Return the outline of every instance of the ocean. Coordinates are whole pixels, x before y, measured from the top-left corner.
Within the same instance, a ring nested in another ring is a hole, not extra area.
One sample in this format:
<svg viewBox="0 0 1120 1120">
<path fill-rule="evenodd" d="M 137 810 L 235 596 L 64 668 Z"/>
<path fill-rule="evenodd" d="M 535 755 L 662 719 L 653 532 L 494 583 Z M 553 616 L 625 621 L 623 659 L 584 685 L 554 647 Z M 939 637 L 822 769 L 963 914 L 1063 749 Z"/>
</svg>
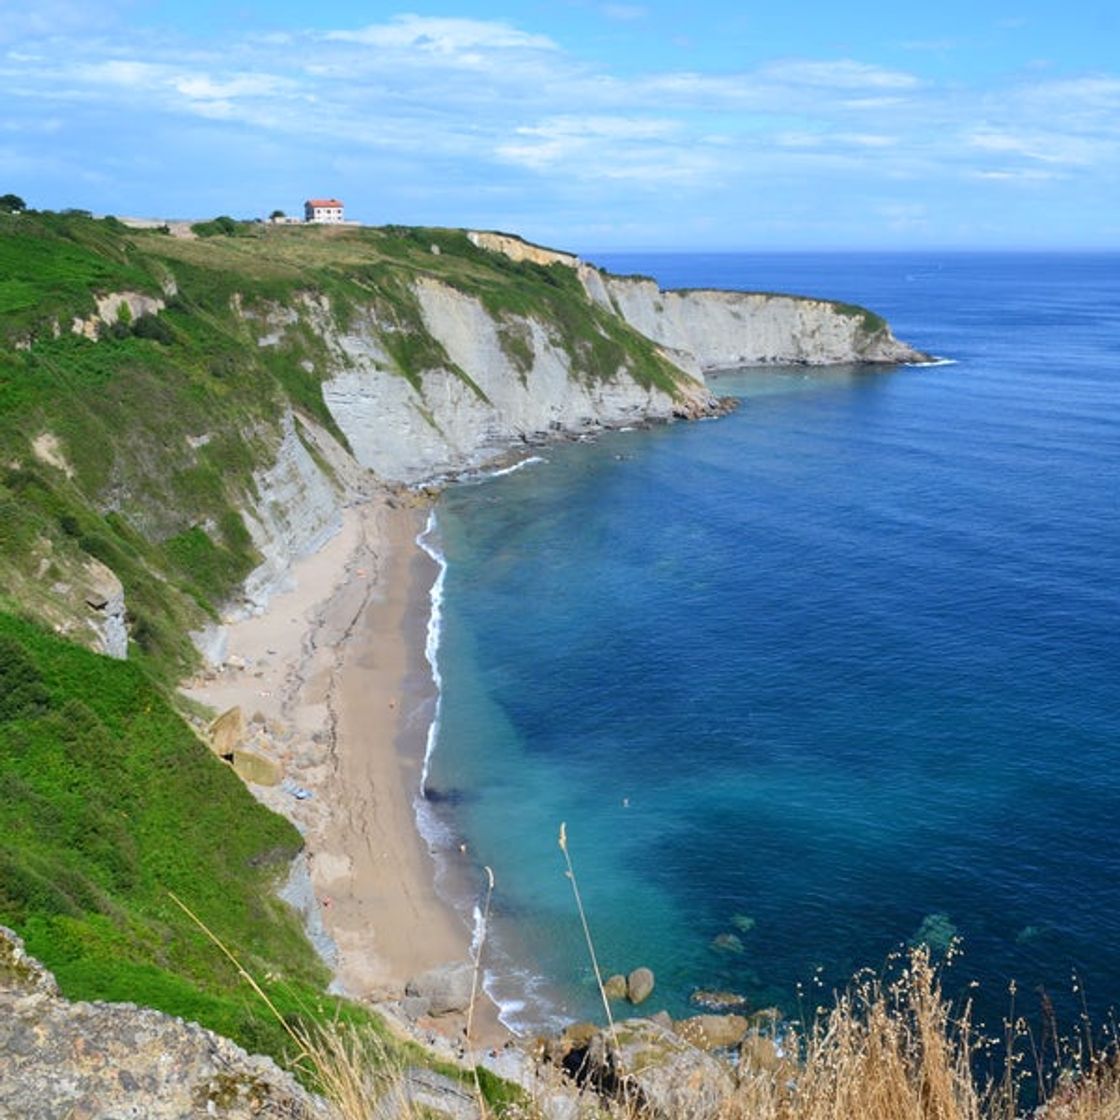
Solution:
<svg viewBox="0 0 1120 1120">
<path fill-rule="evenodd" d="M 1115 254 L 849 254 L 591 255 L 614 272 L 652 274 L 663 286 L 785 291 L 862 303 L 887 317 L 897 336 L 952 363 L 883 369 L 768 368 L 721 373 L 711 385 L 742 402 L 727 418 L 604 435 L 592 442 L 548 446 L 526 467 L 444 492 L 427 543 L 445 562 L 432 641 L 442 692 L 427 774 L 441 855 L 480 890 L 486 865 L 497 881 L 484 955 L 488 986 L 509 1025 L 526 1032 L 603 1014 L 557 836 L 562 821 L 603 972 L 652 967 L 657 986 L 647 1008 L 689 1014 L 697 991 L 723 989 L 792 1017 L 808 1013 L 860 969 L 878 970 L 914 940 L 962 948 L 944 977 L 950 995 L 971 994 L 990 1028 L 1007 1012 L 1013 979 L 1021 1012 L 1035 1015 L 1044 989 L 1070 1027 L 1083 1005 L 1097 1018 L 1120 999 L 1120 258 Z"/>
</svg>

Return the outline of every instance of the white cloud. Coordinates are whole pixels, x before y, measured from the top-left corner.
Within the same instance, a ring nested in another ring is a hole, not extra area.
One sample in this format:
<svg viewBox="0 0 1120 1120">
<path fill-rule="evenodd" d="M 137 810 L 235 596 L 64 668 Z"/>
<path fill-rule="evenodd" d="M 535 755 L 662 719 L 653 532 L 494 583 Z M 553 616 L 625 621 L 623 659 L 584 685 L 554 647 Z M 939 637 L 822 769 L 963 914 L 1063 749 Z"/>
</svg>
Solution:
<svg viewBox="0 0 1120 1120">
<path fill-rule="evenodd" d="M 636 180 L 650 184 L 668 181 L 686 181 L 714 172 L 715 158 L 691 146 L 679 145 L 680 123 L 669 119 L 561 115 L 515 129 L 516 139 L 499 143 L 494 151 L 501 160 L 539 173 L 562 167 L 565 173 L 581 179 Z"/>
<path fill-rule="evenodd" d="M 426 55 L 452 58 L 466 51 L 514 50 L 553 51 L 558 49 L 554 41 L 546 36 L 523 32 L 505 22 L 455 18 L 434 18 L 408 14 L 395 17 L 387 23 L 370 25 L 356 30 L 337 30 L 325 33 L 326 40 L 356 43 L 383 48 L 416 52 Z"/>
<path fill-rule="evenodd" d="M 986 170 L 980 169 L 968 171 L 968 177 L 983 181 L 1010 182 L 1044 182 L 1066 177 L 1056 172 L 1028 168 L 1012 169 Z"/>
<path fill-rule="evenodd" d="M 898 143 L 898 139 L 892 136 L 874 133 L 839 133 L 833 138 L 840 143 L 863 148 L 882 149 L 894 147 Z"/>
<path fill-rule="evenodd" d="M 762 76 L 786 85 L 807 86 L 819 88 L 852 90 L 915 89 L 921 84 L 917 77 L 909 73 L 885 68 L 848 59 L 830 61 L 814 61 L 792 60 L 767 65 L 759 72 Z"/>
<path fill-rule="evenodd" d="M 1063 164 L 1086 165 L 1094 163 L 1100 151 L 1100 146 L 1092 141 L 1065 134 L 1049 133 L 1016 134 L 992 130 L 982 130 L 973 133 L 967 139 L 969 146 L 981 151 L 1018 155 L 1033 161 L 1051 164 Z"/>
<path fill-rule="evenodd" d="M 141 61 L 125 59 L 110 59 L 105 61 L 87 65 L 78 65 L 71 72 L 72 77 L 79 81 L 85 81 L 94 86 L 105 85 L 133 88 L 151 88 L 165 78 L 168 72 L 167 67 Z"/>
<path fill-rule="evenodd" d="M 573 49 L 509 21 L 400 15 L 360 28 L 231 36 L 221 46 L 151 34 L 15 39 L 0 57 L 0 91 L 5 99 L 4 141 L 32 146 L 36 120 L 58 121 L 69 135 L 91 137 L 89 164 L 111 173 L 106 118 L 125 123 L 132 143 L 149 141 L 172 162 L 179 154 L 164 138 L 179 136 L 186 121 L 224 152 L 246 153 L 241 176 L 256 174 L 247 153 L 267 146 L 278 166 L 375 167 L 366 177 L 415 197 L 459 200 L 491 192 L 496 182 L 511 197 L 558 198 L 568 191 L 618 200 L 643 187 L 701 200 L 724 188 L 737 199 L 765 197 L 777 181 L 841 198 L 871 181 L 897 185 L 900 195 L 956 183 L 979 197 L 1002 183 L 1043 183 L 1063 176 L 1097 183 L 1120 173 L 1120 77 L 1107 73 L 992 80 L 987 88 L 928 80 L 915 70 L 846 58 L 783 59 L 728 73 L 653 67 L 638 72 L 591 62 Z M 641 4 L 585 2 L 583 6 L 613 19 L 640 19 Z M 914 224 L 921 215 L 883 212 L 883 221 Z M 948 47 L 947 43 L 909 44 L 915 50 Z"/>
</svg>

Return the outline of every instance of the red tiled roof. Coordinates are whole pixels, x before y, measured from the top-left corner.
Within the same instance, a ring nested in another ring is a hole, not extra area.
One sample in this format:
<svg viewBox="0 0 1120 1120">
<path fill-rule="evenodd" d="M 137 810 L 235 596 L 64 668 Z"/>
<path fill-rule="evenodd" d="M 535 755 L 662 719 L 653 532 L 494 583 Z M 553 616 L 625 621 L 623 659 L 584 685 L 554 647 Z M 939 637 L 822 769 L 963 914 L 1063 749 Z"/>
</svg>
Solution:
<svg viewBox="0 0 1120 1120">
<path fill-rule="evenodd" d="M 314 207 L 343 207 L 343 203 L 335 199 L 311 199 L 305 204 Z"/>
</svg>

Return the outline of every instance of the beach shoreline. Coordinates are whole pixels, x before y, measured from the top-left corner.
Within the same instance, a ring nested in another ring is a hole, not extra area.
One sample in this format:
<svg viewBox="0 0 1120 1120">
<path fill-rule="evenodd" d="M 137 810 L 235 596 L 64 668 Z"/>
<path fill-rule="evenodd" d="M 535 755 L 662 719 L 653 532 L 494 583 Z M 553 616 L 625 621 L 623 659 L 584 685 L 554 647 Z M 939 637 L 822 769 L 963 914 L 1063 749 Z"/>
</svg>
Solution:
<svg viewBox="0 0 1120 1120">
<path fill-rule="evenodd" d="M 227 623 L 229 652 L 224 666 L 183 684 L 182 694 L 219 712 L 240 707 L 245 728 L 242 748 L 269 760 L 281 773 L 278 784 L 249 786 L 260 801 L 291 819 L 304 836 L 304 886 L 297 905 L 334 973 L 334 988 L 350 998 L 394 1007 L 412 977 L 442 965 L 471 959 L 471 931 L 467 918 L 437 890 L 437 872 L 457 876 L 458 867 L 440 868 L 418 827 L 417 807 L 429 729 L 436 710 L 436 691 L 426 653 L 431 588 L 439 566 L 417 543 L 428 515 L 428 505 L 386 493 L 344 510 L 341 530 L 315 553 L 294 563 L 284 589 L 276 591 L 263 614 Z M 491 1002 L 483 995 L 475 1010 L 473 1043 L 492 1047 L 508 1039 Z M 412 1023 L 416 1034 L 462 1039 L 462 1015 Z"/>
</svg>

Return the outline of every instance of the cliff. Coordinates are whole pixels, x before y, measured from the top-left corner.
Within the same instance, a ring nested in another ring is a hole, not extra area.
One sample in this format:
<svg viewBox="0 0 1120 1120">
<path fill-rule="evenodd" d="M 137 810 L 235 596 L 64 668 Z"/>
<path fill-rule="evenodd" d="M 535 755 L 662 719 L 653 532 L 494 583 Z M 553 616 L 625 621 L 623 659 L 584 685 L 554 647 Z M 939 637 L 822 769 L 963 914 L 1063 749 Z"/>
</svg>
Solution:
<svg viewBox="0 0 1120 1120">
<path fill-rule="evenodd" d="M 653 281 L 610 276 L 570 255 L 497 233 L 410 229 L 345 229 L 239 226 L 233 235 L 181 238 L 75 215 L 0 215 L 0 516 L 0 606 L 28 612 L 61 633 L 117 657 L 140 656 L 171 680 L 197 656 L 185 635 L 213 651 L 212 629 L 226 611 L 260 609 L 295 557 L 313 550 L 336 529 L 341 506 L 376 485 L 415 483 L 475 467 L 516 445 L 619 425 L 715 414 L 720 408 L 701 376 L 709 369 L 744 363 L 918 360 L 872 312 L 826 301 L 730 292 L 661 292 Z"/>
<path fill-rule="evenodd" d="M 770 294 L 707 290 L 663 291 L 652 280 L 599 276 L 599 283 L 588 282 L 589 292 L 600 298 L 603 291 L 609 304 L 631 326 L 661 346 L 685 356 L 686 368 L 707 371 L 743 366 L 773 364 L 907 363 L 926 360 L 926 356 L 895 339 L 885 321 L 867 309 L 833 301 Z"/>
</svg>

